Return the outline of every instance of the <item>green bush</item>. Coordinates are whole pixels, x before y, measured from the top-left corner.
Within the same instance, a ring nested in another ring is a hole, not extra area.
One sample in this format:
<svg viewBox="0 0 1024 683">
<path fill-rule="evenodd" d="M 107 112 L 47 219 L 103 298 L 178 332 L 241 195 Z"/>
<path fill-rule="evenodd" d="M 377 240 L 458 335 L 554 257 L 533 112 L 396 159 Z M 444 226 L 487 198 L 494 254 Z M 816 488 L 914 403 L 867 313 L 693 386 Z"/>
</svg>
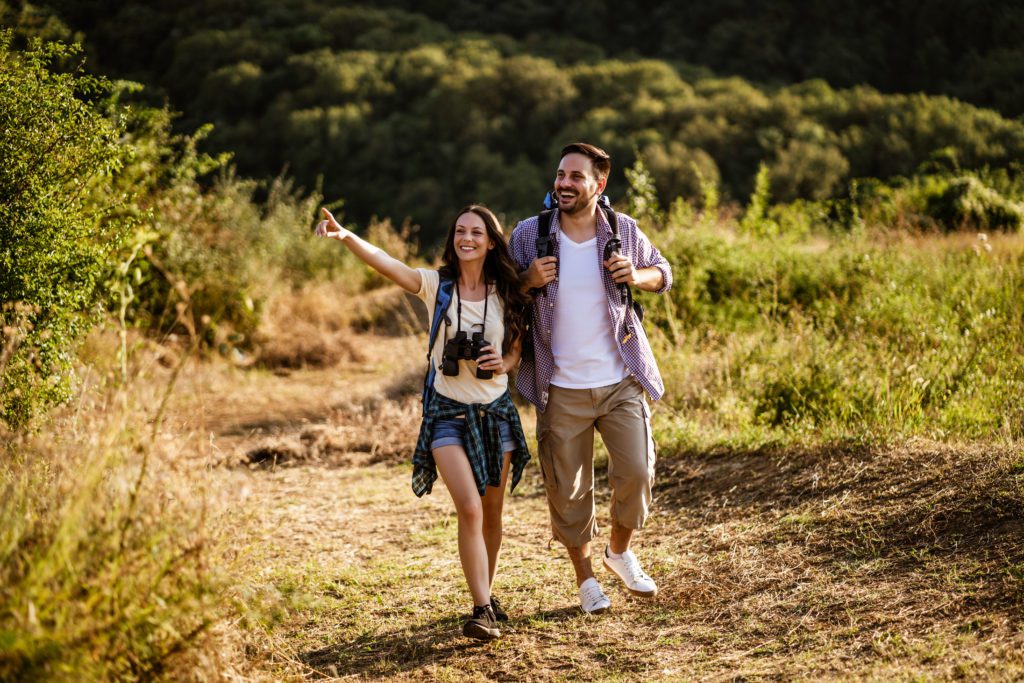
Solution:
<svg viewBox="0 0 1024 683">
<path fill-rule="evenodd" d="M 74 343 L 95 319 L 98 304 L 106 297 L 105 281 L 111 256 L 118 248 L 132 222 L 118 210 L 125 200 L 105 194 L 103 186 L 125 161 L 125 150 L 117 143 L 123 127 L 104 116 L 85 100 L 108 93 L 109 83 L 76 71 L 56 74 L 48 68 L 53 61 L 70 59 L 76 52 L 74 48 L 36 42 L 25 52 L 15 52 L 10 49 L 11 33 L 0 33 L 0 180 L 0 325 L 2 332 L 0 360 L 0 419 L 14 427 L 24 425 L 46 408 L 69 396 Z"/>
<path fill-rule="evenodd" d="M 949 230 L 965 228 L 985 230 L 994 229 L 1019 231 L 1024 221 L 1024 204 L 1008 199 L 973 176 L 961 176 L 952 179 L 937 193 L 927 198 L 926 212 Z"/>
</svg>

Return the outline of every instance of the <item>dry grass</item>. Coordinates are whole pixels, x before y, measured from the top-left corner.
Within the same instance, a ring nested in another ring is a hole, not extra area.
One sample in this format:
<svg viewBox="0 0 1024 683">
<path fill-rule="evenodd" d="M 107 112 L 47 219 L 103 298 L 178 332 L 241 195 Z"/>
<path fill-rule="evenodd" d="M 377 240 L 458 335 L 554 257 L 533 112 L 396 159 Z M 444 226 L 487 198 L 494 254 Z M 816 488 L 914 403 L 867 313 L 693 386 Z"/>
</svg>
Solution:
<svg viewBox="0 0 1024 683">
<path fill-rule="evenodd" d="M 497 591 L 514 616 L 503 640 L 487 645 L 472 643 L 459 636 L 460 618 L 468 603 L 455 546 L 455 520 L 443 488 L 420 502 L 410 494 L 406 467 L 304 468 L 250 476 L 253 496 L 276 496 L 262 533 L 265 566 L 275 584 L 286 588 L 287 617 L 271 630 L 264 661 L 293 676 L 459 679 L 568 679 L 917 678 L 983 678 L 1011 680 L 1024 674 L 1020 609 L 1024 588 L 1024 553 L 1020 545 L 1022 498 L 1018 451 L 910 444 L 886 452 L 739 453 L 668 458 L 662 463 L 656 514 L 636 547 L 662 588 L 652 604 L 630 597 L 600 571 L 616 605 L 611 615 L 593 619 L 577 613 L 569 563 L 557 547 L 548 550 L 545 502 L 534 476 L 510 500 L 506 517 L 506 543 Z M 298 537 L 304 539 L 297 556 L 289 551 Z"/>
<path fill-rule="evenodd" d="M 420 501 L 411 494 L 406 456 L 416 436 L 415 402 L 382 398 L 400 370 L 390 366 L 362 399 L 336 405 L 316 424 L 300 421 L 277 425 L 273 439 L 291 445 L 289 467 L 224 470 L 224 476 L 257 513 L 239 529 L 232 545 L 247 549 L 240 571 L 261 586 L 252 600 L 271 615 L 254 618 L 245 634 L 252 672 L 284 679 L 364 677 L 398 679 L 573 679 L 732 680 L 750 678 L 926 679 L 981 678 L 1009 681 L 1024 675 L 1022 644 L 1024 465 L 1019 445 L 946 445 L 918 440 L 891 447 L 661 454 L 655 516 L 638 540 L 637 550 L 662 589 L 651 604 L 631 597 L 599 570 L 616 605 L 612 614 L 598 620 L 578 613 L 570 567 L 558 545 L 549 549 L 546 504 L 533 467 L 507 506 L 505 546 L 497 591 L 514 616 L 503 640 L 483 646 L 460 637 L 460 620 L 469 602 L 457 555 L 453 509 L 442 486 Z M 269 384 L 301 383 L 309 398 L 330 388 L 318 372 L 261 378 Z"/>
<path fill-rule="evenodd" d="M 338 284 L 329 282 L 313 282 L 294 290 L 281 289 L 271 297 L 256 336 L 256 352 L 253 361 L 261 367 L 275 369 L 328 368 L 343 362 L 363 363 L 377 354 L 368 353 L 359 346 L 365 339 L 357 339 L 353 330 L 389 336 L 409 336 L 422 328 L 421 320 L 425 319 L 425 308 L 421 302 L 392 285 L 373 290 L 357 297 L 341 289 Z"/>
<path fill-rule="evenodd" d="M 469 600 L 457 555 L 454 511 L 442 484 L 422 500 L 411 495 L 407 458 L 417 430 L 422 339 L 341 332 L 361 357 L 342 356 L 334 366 L 273 372 L 215 361 L 185 365 L 153 448 L 155 478 L 147 485 L 190 505 L 189 488 L 204 511 L 205 563 L 221 577 L 220 620 L 177 665 L 175 676 L 201 680 L 287 680 L 365 678 L 450 680 L 517 679 L 555 680 L 938 679 L 1017 680 L 1024 676 L 1024 543 L 1024 454 L 1019 444 L 943 444 L 918 440 L 885 447 L 842 447 L 661 453 L 654 514 L 635 547 L 662 590 L 652 603 L 629 596 L 599 567 L 598 574 L 615 603 L 611 614 L 595 619 L 578 613 L 570 564 L 559 546 L 550 547 L 545 496 L 534 464 L 507 505 L 503 558 L 496 591 L 513 615 L 502 640 L 482 645 L 460 637 L 460 624 Z M 143 425 L 175 365 L 141 343 L 133 362 L 133 402 L 141 416 L 117 418 Z M 99 389 L 117 369 L 96 361 L 85 381 L 97 386 L 61 418 L 67 433 L 89 434 L 114 408 Z M 606 528 L 607 484 L 600 482 L 600 520 Z M 107 356 L 109 342 L 91 341 L 96 359 Z"/>
</svg>

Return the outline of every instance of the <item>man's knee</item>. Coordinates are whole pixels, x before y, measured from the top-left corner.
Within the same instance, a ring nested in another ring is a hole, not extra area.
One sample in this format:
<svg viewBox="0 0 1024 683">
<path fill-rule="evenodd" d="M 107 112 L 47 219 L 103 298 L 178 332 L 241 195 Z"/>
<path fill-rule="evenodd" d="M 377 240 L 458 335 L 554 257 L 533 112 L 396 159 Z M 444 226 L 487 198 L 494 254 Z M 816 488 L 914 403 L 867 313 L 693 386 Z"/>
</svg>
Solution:
<svg viewBox="0 0 1024 683">
<path fill-rule="evenodd" d="M 640 490 L 650 488 L 653 482 L 654 473 L 652 464 L 646 454 L 637 454 L 633 457 L 618 459 L 613 466 L 614 471 L 611 476 L 613 488 L 619 489 Z"/>
</svg>

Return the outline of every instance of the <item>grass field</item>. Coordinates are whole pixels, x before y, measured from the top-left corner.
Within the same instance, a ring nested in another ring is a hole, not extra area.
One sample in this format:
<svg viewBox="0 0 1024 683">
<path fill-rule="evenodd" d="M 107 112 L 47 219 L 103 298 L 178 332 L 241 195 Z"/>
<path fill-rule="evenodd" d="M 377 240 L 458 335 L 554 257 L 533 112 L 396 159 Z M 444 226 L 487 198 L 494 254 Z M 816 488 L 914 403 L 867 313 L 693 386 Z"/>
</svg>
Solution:
<svg viewBox="0 0 1024 683">
<path fill-rule="evenodd" d="M 863 680 L 1018 680 L 1024 677 L 1024 466 L 1019 405 L 1010 400 L 1021 380 L 1017 298 L 997 296 L 1013 289 L 1022 251 L 1020 239 L 999 240 L 983 257 L 974 240 L 955 236 L 911 252 L 899 240 L 857 284 L 818 247 L 778 251 L 774 294 L 765 295 L 764 253 L 740 262 L 726 253 L 710 256 L 704 272 L 733 292 L 720 301 L 703 301 L 680 279 L 674 300 L 679 327 L 664 324 L 670 309 L 652 310 L 652 331 L 669 387 L 667 400 L 655 405 L 654 426 L 660 445 L 653 516 L 634 547 L 661 590 L 653 602 L 630 597 L 602 568 L 597 571 L 613 601 L 611 614 L 593 618 L 578 612 L 570 563 L 550 535 L 539 472 L 534 461 L 505 509 L 505 542 L 496 592 L 513 617 L 500 640 L 485 645 L 463 639 L 459 629 L 470 602 L 457 557 L 454 510 L 442 485 L 422 500 L 410 493 L 408 457 L 416 436 L 423 342 L 408 302 L 392 289 L 377 289 L 353 305 L 326 285 L 312 285 L 274 301 L 263 329 L 263 357 L 190 358 L 186 349 L 132 337 L 128 384 L 121 384 L 116 335 L 97 333 L 84 348 L 79 394 L 42 432 L 11 437 L 1 472 L 0 680 L 114 680 L 260 681 L 364 678 L 448 680 L 683 680 L 812 679 Z M 790 279 L 806 266 L 816 282 L 840 273 L 815 305 L 801 304 Z M 599 479 L 599 522 L 606 528 L 607 484 Z M 943 278 L 956 278 L 962 289 L 939 295 Z M 840 291 L 871 294 L 838 306 Z M 907 363 L 915 357 L 929 373 L 924 381 Z M 926 278 L 912 274 L 930 260 L 936 263 Z M 724 322 L 707 317 L 727 308 L 735 315 Z M 860 413 L 844 413 L 852 391 Z"/>
<path fill-rule="evenodd" d="M 1020 448 L 1009 444 L 945 444 L 919 439 L 882 446 L 832 446 L 660 453 L 654 515 L 635 547 L 662 590 L 654 602 L 633 598 L 598 570 L 614 602 L 612 613 L 595 619 L 578 612 L 570 564 L 557 544 L 549 547 L 546 504 L 534 464 L 508 503 L 503 558 L 496 591 L 514 617 L 501 640 L 485 645 L 463 639 L 459 629 L 469 601 L 457 556 L 453 509 L 443 487 L 421 500 L 411 494 L 406 456 L 417 422 L 413 397 L 379 398 L 417 346 L 416 338 L 365 337 L 356 342 L 369 359 L 328 370 L 246 374 L 220 366 L 203 366 L 186 379 L 178 397 L 205 396 L 207 429 L 219 436 L 221 462 L 213 476 L 235 496 L 220 521 L 231 530 L 221 536 L 239 582 L 227 591 L 243 615 L 232 635 L 243 643 L 237 671 L 242 677 L 268 680 L 359 677 L 401 679 L 661 680 L 775 678 L 1015 680 L 1024 674 L 1021 604 L 1024 593 L 1023 499 L 1024 465 Z M 180 413 L 179 428 L 190 432 L 196 416 Z M 670 418 L 667 411 L 655 411 L 656 423 Z M 383 417 L 367 423 L 367 407 Z"/>
</svg>

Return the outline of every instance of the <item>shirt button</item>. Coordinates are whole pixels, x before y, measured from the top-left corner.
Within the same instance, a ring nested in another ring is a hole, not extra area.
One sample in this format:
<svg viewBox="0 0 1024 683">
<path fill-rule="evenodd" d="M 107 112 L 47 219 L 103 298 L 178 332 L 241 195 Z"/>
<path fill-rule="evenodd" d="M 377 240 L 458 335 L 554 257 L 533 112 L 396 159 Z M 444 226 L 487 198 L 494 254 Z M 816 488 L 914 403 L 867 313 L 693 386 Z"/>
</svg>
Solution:
<svg viewBox="0 0 1024 683">
<path fill-rule="evenodd" d="M 554 305 L 552 301 L 550 304 L 549 302 L 549 307 L 552 308 L 554 307 Z"/>
</svg>

